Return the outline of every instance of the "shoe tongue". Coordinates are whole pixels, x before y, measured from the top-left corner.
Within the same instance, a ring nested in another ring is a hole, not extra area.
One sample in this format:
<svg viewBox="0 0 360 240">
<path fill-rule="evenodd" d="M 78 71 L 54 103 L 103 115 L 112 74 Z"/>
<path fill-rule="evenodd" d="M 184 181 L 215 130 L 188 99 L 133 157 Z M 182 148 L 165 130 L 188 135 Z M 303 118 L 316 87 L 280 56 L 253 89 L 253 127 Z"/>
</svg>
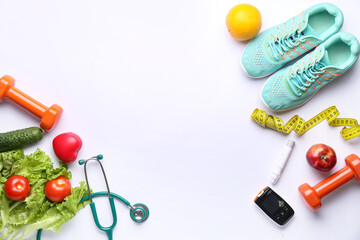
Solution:
<svg viewBox="0 0 360 240">
<path fill-rule="evenodd" d="M 304 37 L 309 38 L 311 37 L 314 38 L 319 41 L 319 35 L 308 23 L 309 13 L 307 13 L 307 14 L 303 16 L 301 24 L 300 33 L 301 31 L 304 35 Z"/>
<path fill-rule="evenodd" d="M 316 31 L 315 31 L 308 23 L 304 29 L 302 29 L 302 33 L 303 32 L 305 37 L 310 36 L 318 38 L 319 37 Z"/>
<path fill-rule="evenodd" d="M 321 58 L 319 62 L 323 63 L 325 66 L 326 67 L 331 66 L 331 63 L 329 59 L 328 52 L 326 51 L 325 50 L 322 58 Z"/>
<path fill-rule="evenodd" d="M 339 68 L 335 66 L 333 66 L 329 58 L 328 51 L 323 48 L 322 49 L 323 55 L 319 57 L 318 63 L 319 62 L 320 62 L 325 65 L 324 66 L 323 68 L 328 70 L 329 71 L 334 72 L 338 70 L 339 70 Z"/>
</svg>

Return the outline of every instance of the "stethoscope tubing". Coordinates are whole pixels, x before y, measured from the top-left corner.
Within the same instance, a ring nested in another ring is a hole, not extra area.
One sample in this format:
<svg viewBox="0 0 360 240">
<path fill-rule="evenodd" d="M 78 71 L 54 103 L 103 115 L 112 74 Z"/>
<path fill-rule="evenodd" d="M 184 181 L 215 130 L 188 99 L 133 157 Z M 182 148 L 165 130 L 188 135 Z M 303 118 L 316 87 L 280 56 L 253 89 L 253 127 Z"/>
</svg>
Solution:
<svg viewBox="0 0 360 240">
<path fill-rule="evenodd" d="M 129 206 L 131 205 L 129 201 L 128 201 L 124 198 L 117 194 L 112 192 L 110 192 L 110 195 L 115 198 L 119 200 L 125 204 L 125 205 Z M 107 191 L 99 191 L 101 192 L 96 192 L 91 194 L 91 197 L 106 196 L 108 196 L 109 195 Z M 79 204 L 90 199 L 90 195 L 87 195 L 80 200 Z M 37 233 L 37 240 L 41 240 L 42 229 L 39 229 Z"/>
</svg>

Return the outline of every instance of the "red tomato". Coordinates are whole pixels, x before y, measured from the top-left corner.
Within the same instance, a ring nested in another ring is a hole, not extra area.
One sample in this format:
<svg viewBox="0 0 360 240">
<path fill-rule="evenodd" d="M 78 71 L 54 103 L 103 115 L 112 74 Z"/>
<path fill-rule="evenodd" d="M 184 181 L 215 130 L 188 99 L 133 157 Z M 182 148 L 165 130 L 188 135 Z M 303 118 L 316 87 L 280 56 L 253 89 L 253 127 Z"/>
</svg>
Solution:
<svg viewBox="0 0 360 240">
<path fill-rule="evenodd" d="M 45 194 L 48 199 L 54 202 L 62 202 L 65 198 L 71 194 L 71 184 L 69 180 L 65 177 L 61 176 L 57 178 L 49 181 L 48 181 L 45 186 Z"/>
<path fill-rule="evenodd" d="M 29 182 L 27 178 L 19 175 L 14 175 L 9 178 L 6 182 L 4 186 L 4 190 L 7 197 L 13 200 L 18 201 L 25 199 L 29 194 L 30 192 L 30 186 Z"/>
</svg>

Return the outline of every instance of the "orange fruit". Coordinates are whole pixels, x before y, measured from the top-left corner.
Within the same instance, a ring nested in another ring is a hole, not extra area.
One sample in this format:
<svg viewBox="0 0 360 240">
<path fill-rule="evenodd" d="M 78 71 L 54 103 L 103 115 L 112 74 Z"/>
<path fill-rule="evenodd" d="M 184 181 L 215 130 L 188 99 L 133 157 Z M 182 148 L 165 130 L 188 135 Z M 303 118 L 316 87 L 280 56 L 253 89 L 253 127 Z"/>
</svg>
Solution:
<svg viewBox="0 0 360 240">
<path fill-rule="evenodd" d="M 226 17 L 226 24 L 229 32 L 234 39 L 241 41 L 245 41 L 254 38 L 258 33 L 260 29 L 262 24 L 261 15 L 258 9 L 252 5 L 246 4 L 239 4 L 230 9 Z"/>
</svg>

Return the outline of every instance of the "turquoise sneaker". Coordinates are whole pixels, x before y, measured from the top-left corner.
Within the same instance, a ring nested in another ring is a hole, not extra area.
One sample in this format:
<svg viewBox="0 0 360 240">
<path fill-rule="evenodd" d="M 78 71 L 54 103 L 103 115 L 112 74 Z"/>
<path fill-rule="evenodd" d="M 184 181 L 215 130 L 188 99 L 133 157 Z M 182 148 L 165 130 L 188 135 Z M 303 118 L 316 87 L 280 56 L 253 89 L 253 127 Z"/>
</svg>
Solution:
<svg viewBox="0 0 360 240">
<path fill-rule="evenodd" d="M 358 40 L 352 35 L 348 33 L 340 32 L 331 37 L 313 51 L 306 55 L 294 64 L 282 69 L 270 77 L 265 83 L 262 90 L 261 95 L 262 100 L 268 107 L 274 111 L 283 111 L 298 107 L 310 100 L 315 93 L 351 68 L 359 56 L 360 48 Z"/>
<path fill-rule="evenodd" d="M 272 73 L 281 68 L 285 64 L 290 61 L 309 51 L 321 43 L 340 30 L 343 23 L 343 15 L 340 9 L 333 5 L 328 3 L 321 3 L 307 9 L 298 15 L 281 24 L 267 30 L 261 33 L 248 44 L 243 53 L 241 59 L 242 66 L 250 77 L 263 77 Z"/>
</svg>

